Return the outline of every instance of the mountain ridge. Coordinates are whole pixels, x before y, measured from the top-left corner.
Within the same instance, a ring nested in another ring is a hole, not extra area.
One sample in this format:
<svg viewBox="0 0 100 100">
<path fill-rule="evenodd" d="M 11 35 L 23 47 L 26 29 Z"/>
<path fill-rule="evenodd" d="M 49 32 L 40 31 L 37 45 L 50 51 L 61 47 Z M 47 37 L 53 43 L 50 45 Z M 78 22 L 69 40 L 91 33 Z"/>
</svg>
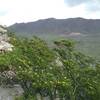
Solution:
<svg viewBox="0 0 100 100">
<path fill-rule="evenodd" d="M 43 19 L 37 21 L 25 23 L 17 23 L 12 25 L 8 27 L 9 30 L 17 33 L 20 33 L 25 34 L 23 33 L 32 34 L 41 34 L 45 33 L 49 34 L 47 33 L 60 34 L 66 34 L 64 35 L 69 34 L 74 32 L 76 33 L 91 34 L 93 34 L 100 33 L 100 19 L 87 19 L 79 17 L 78 18 L 74 18 L 62 19 L 57 19 L 53 18 Z"/>
</svg>

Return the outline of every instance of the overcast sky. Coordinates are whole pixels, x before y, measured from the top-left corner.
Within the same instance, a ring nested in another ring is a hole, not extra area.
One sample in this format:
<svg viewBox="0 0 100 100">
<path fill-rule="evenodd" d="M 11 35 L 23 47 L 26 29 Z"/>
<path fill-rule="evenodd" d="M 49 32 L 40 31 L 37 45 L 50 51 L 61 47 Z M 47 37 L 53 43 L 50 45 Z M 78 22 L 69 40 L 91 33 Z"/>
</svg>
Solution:
<svg viewBox="0 0 100 100">
<path fill-rule="evenodd" d="M 15 23 L 35 21 L 39 19 L 43 19 L 52 17 L 60 19 L 66 18 L 81 17 L 86 18 L 99 19 L 100 17 L 100 0 L 0 0 L 0 24 L 5 25 L 10 25 Z"/>
</svg>

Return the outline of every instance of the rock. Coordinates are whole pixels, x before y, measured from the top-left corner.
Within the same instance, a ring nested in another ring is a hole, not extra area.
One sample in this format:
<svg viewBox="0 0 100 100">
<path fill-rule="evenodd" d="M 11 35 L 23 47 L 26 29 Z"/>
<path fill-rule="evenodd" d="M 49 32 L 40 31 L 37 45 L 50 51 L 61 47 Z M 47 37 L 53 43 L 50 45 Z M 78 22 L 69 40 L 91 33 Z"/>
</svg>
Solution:
<svg viewBox="0 0 100 100">
<path fill-rule="evenodd" d="M 7 33 L 7 29 L 4 27 L 0 25 L 0 33 Z"/>
<path fill-rule="evenodd" d="M 11 44 L 9 42 L 10 39 L 7 34 L 7 29 L 5 27 L 1 26 L 0 27 L 0 51 L 1 53 L 4 52 L 12 51 L 14 46 Z"/>
</svg>

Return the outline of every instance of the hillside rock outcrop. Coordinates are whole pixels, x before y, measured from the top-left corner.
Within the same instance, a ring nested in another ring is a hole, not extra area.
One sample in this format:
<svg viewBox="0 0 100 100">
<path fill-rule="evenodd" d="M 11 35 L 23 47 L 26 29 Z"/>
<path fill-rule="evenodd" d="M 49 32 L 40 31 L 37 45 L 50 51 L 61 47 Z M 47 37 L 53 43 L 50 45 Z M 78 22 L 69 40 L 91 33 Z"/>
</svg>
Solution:
<svg viewBox="0 0 100 100">
<path fill-rule="evenodd" d="M 8 37 L 7 32 L 8 32 L 6 28 L 0 25 L 0 51 L 1 53 L 4 52 L 12 51 L 14 46 L 13 45 L 9 43 L 10 38 Z"/>
</svg>

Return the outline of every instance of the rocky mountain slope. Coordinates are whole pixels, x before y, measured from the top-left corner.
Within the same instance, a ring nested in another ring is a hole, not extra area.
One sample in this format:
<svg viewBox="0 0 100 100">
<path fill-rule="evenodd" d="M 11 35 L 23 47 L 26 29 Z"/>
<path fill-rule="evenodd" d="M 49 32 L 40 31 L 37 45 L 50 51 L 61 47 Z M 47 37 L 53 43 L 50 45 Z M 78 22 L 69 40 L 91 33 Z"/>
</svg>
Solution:
<svg viewBox="0 0 100 100">
<path fill-rule="evenodd" d="M 50 18 L 49 19 L 39 20 L 34 22 L 24 23 L 17 23 L 8 27 L 9 30 L 17 33 L 17 34 L 19 33 L 25 35 L 25 33 L 30 34 L 44 34 L 42 33 L 48 34 L 52 34 L 50 33 L 57 34 L 63 34 L 78 33 L 89 34 L 93 34 L 100 33 L 100 19 L 92 19 L 76 18 L 62 19 L 58 19 Z"/>
</svg>

